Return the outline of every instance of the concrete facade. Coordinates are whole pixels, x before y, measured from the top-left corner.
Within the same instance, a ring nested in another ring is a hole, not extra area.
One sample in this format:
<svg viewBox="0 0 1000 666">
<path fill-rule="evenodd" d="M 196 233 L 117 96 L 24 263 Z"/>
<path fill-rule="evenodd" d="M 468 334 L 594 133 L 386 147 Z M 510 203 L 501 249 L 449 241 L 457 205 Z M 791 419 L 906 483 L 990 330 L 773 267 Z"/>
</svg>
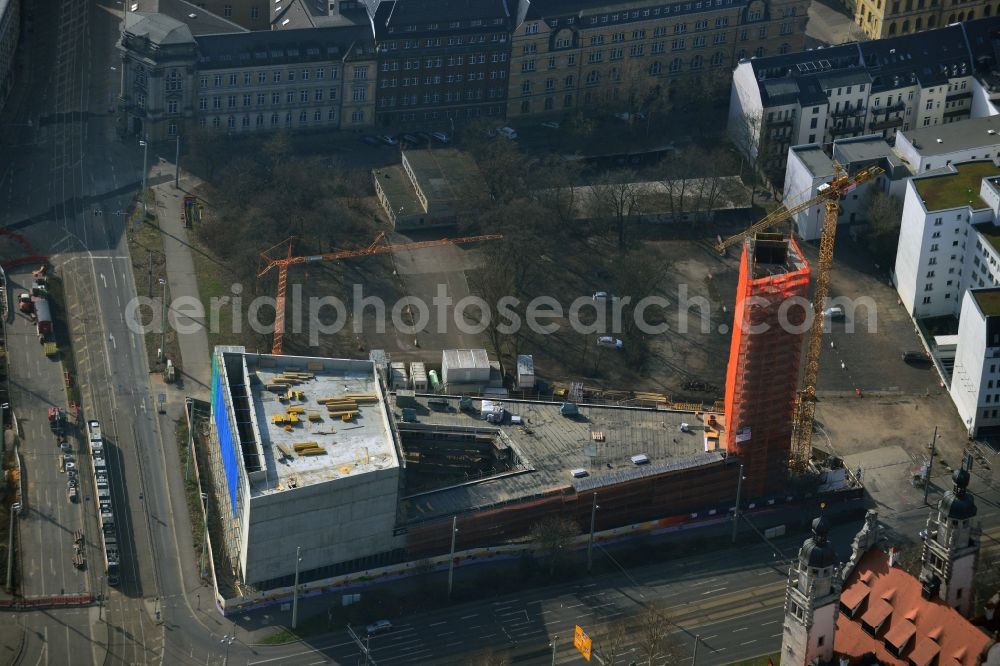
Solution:
<svg viewBox="0 0 1000 666">
<path fill-rule="evenodd" d="M 1000 320 L 997 312 L 990 307 L 998 292 L 997 288 L 969 289 L 963 297 L 951 384 L 949 391 L 960 417 L 965 424 L 971 437 L 979 435 L 981 430 L 997 429 L 1000 423 L 1000 341 L 992 338 L 996 331 L 1000 331 Z"/>
<path fill-rule="evenodd" d="M 15 55 L 19 40 L 21 25 L 21 0 L 0 0 L 0 110 L 4 107 L 6 100 L 13 86 L 15 79 Z"/>
</svg>

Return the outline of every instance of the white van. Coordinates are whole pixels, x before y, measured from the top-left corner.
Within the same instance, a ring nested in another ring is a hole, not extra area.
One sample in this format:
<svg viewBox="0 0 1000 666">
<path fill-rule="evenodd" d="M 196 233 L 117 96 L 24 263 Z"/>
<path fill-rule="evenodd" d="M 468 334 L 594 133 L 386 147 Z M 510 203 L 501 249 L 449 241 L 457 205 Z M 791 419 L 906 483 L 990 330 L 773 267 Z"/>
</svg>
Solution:
<svg viewBox="0 0 1000 666">
<path fill-rule="evenodd" d="M 517 139 L 518 135 L 516 131 L 512 128 L 504 126 L 496 130 L 499 135 L 503 136 L 508 139 L 513 140 Z"/>
</svg>

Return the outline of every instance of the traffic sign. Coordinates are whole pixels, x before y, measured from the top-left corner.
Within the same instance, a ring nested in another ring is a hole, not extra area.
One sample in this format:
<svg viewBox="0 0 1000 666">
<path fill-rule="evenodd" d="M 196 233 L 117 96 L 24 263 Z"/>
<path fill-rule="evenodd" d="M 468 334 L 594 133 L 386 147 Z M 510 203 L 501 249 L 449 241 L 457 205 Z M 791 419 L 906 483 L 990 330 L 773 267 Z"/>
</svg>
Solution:
<svg viewBox="0 0 1000 666">
<path fill-rule="evenodd" d="M 582 655 L 587 661 L 591 661 L 592 645 L 592 640 L 583 630 L 579 625 L 575 625 L 574 642 L 574 646 Z"/>
</svg>

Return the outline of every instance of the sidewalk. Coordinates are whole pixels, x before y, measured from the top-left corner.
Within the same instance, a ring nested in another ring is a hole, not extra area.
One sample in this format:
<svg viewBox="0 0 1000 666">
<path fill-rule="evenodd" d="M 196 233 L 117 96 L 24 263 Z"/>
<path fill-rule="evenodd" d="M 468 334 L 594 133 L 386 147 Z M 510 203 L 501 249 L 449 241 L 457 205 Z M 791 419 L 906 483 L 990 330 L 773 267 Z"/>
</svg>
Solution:
<svg viewBox="0 0 1000 666">
<path fill-rule="evenodd" d="M 157 215 L 162 234 L 170 301 L 173 303 L 182 298 L 201 303 L 201 299 L 187 233 L 182 220 L 183 197 L 201 184 L 200 180 L 189 174 L 181 173 L 180 189 L 175 188 L 173 178 L 173 164 L 161 162 L 152 168 L 151 178 L 161 175 L 171 176 L 170 180 L 153 186 L 156 196 Z M 172 306 L 166 318 L 174 328 L 191 328 L 191 323 L 198 324 L 197 329 L 177 336 L 181 354 L 180 366 L 185 395 L 208 401 L 210 392 L 211 359 L 206 328 L 206 304 L 202 304 L 202 317 L 194 318 L 179 314 Z"/>
</svg>

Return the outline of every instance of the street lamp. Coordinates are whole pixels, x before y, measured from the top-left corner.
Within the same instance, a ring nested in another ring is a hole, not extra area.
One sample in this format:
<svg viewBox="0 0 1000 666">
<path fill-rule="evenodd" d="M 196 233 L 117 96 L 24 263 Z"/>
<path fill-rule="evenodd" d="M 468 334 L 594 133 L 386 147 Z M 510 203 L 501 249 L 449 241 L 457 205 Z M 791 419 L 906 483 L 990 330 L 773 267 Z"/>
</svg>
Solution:
<svg viewBox="0 0 1000 666">
<path fill-rule="evenodd" d="M 448 583 L 448 598 L 450 601 L 453 587 L 453 575 L 455 558 L 456 536 L 458 531 L 457 528 L 457 516 L 453 516 L 449 564 Z"/>
<path fill-rule="evenodd" d="M 179 171 L 180 141 L 181 137 L 179 132 L 176 136 L 175 159 L 175 189 L 179 189 Z"/>
<path fill-rule="evenodd" d="M 551 665 L 555 666 L 556 662 L 556 640 L 558 639 L 558 635 L 553 635 L 553 640 L 549 645 L 552 651 L 551 656 Z"/>
<path fill-rule="evenodd" d="M 587 572 L 590 573 L 592 569 L 592 550 L 594 539 L 596 515 L 596 512 L 599 507 L 597 503 L 597 495 L 596 491 L 593 495 L 593 499 L 590 526 L 590 531 L 587 552 Z"/>
<path fill-rule="evenodd" d="M 228 660 L 230 647 L 236 639 L 235 635 L 225 635 L 220 642 L 225 645 L 225 649 L 224 666 L 228 666 Z"/>
<path fill-rule="evenodd" d="M 295 574 L 294 581 L 293 596 L 292 617 L 291 628 L 294 630 L 297 624 L 297 608 L 298 598 L 299 576 L 299 565 L 301 561 L 300 552 L 301 548 L 297 546 L 296 549 Z"/>
<path fill-rule="evenodd" d="M 732 543 L 736 544 L 737 535 L 740 506 L 742 482 L 745 478 L 743 474 L 744 466 L 741 464 L 740 466 L 735 509 L 734 510 L 733 526 Z"/>
<path fill-rule="evenodd" d="M 146 205 L 147 168 L 148 160 L 148 140 L 140 140 L 139 145 L 144 148 L 143 155 L 142 178 L 142 187 L 141 196 L 143 204 L 143 208 L 144 214 L 147 210 Z"/>
</svg>

